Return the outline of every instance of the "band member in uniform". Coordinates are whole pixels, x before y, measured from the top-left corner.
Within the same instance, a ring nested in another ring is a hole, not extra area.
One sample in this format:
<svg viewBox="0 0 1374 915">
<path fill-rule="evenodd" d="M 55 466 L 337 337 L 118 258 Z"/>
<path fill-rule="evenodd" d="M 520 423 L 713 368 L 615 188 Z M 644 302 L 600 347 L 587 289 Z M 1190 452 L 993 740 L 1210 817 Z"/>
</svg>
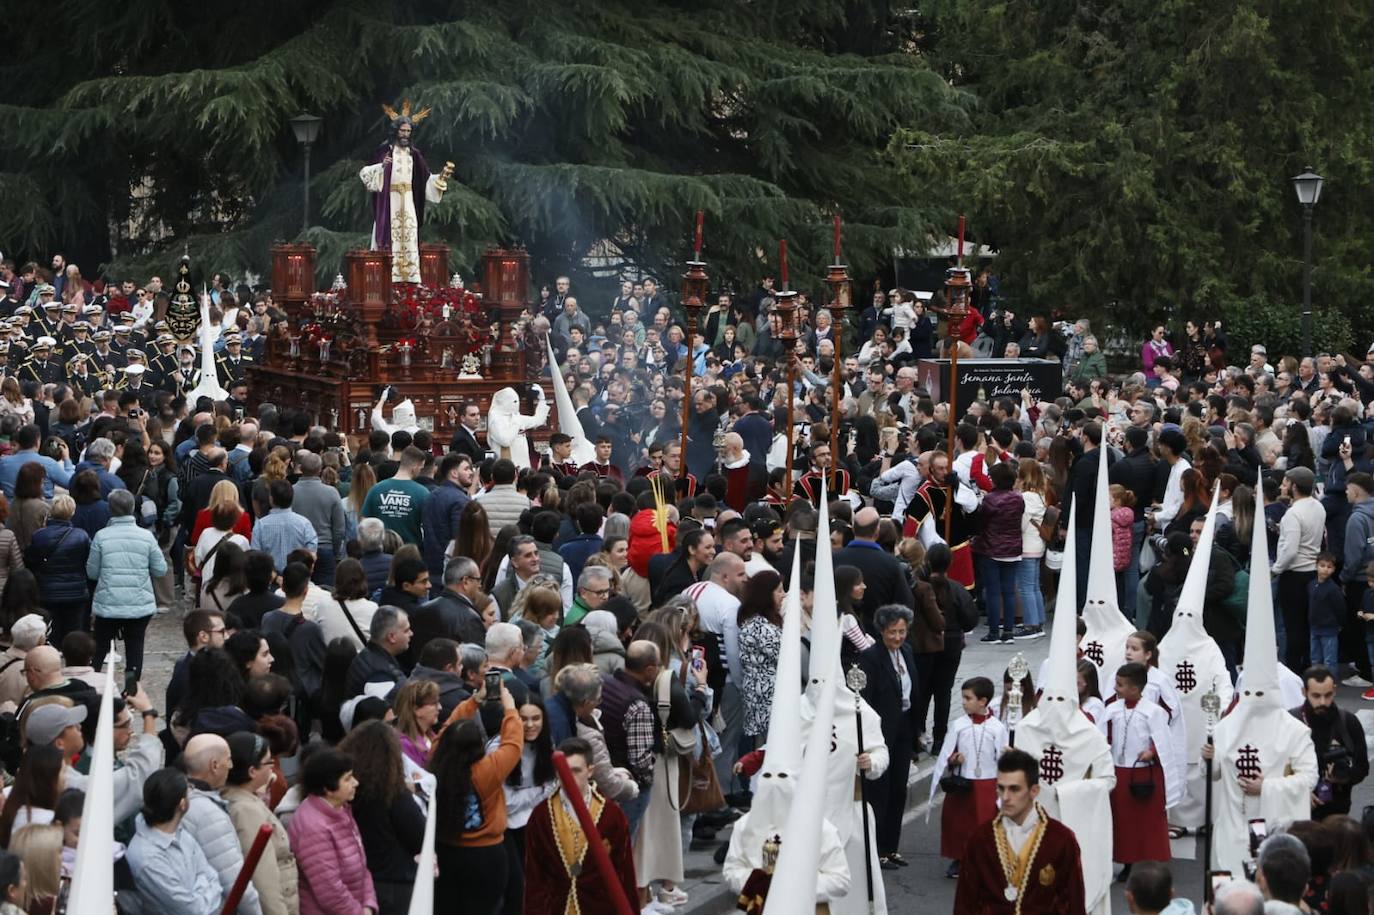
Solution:
<svg viewBox="0 0 1374 915">
<path fill-rule="evenodd" d="M 79 397 L 95 397 L 100 391 L 102 387 L 100 380 L 89 370 L 90 357 L 83 353 L 78 353 L 67 362 L 67 383 L 77 392 Z"/>
<path fill-rule="evenodd" d="M 827 491 L 831 499 L 842 498 L 850 491 L 852 483 L 851 477 L 847 470 L 841 468 L 835 473 L 831 473 L 832 457 L 828 439 L 814 443 L 810 450 L 811 468 L 796 481 L 792 489 L 793 498 L 807 500 L 818 509 L 822 508 L 819 503 L 821 495 L 821 478 L 824 473 L 828 481 Z"/>
<path fill-rule="evenodd" d="M 156 391 L 143 380 L 147 368 L 139 361 L 131 361 L 123 371 L 123 377 L 117 382 L 116 389 L 122 393 L 132 393 L 138 397 L 140 406 L 146 411 L 150 411 L 155 404 Z"/>
<path fill-rule="evenodd" d="M 169 333 L 165 331 L 157 335 L 156 342 L 157 352 L 151 357 L 148 363 L 148 371 L 145 375 L 145 381 L 154 387 L 162 389 L 169 375 L 177 368 L 176 343 L 175 338 Z"/>
<path fill-rule="evenodd" d="M 127 362 L 123 355 L 115 351 L 111 346 L 112 333 L 106 329 L 93 333 L 94 352 L 92 354 L 92 370 L 98 375 L 103 377 L 108 374 L 111 378 L 107 386 L 113 386 L 114 371 L 123 369 Z"/>
<path fill-rule="evenodd" d="M 114 339 L 111 344 L 111 349 L 121 356 L 126 356 L 126 351 L 132 344 L 131 338 L 132 326 L 129 324 L 117 324 L 114 329 Z"/>
<path fill-rule="evenodd" d="M 998 759 L 997 790 L 1002 809 L 996 818 L 977 827 L 964 849 L 954 907 L 955 915 L 1012 915 L 1085 915 L 1085 898 L 1079 846 L 1071 829 L 1048 815 L 1037 801 L 1040 790 L 1038 765 L 1034 757 L 1021 750 L 1010 749 Z"/>
<path fill-rule="evenodd" d="M 18 376 L 21 381 L 36 381 L 40 385 L 61 383 L 64 379 L 64 372 L 62 366 L 50 358 L 56 341 L 51 336 L 41 336 L 34 345 L 32 358 L 21 367 Z"/>
<path fill-rule="evenodd" d="M 196 348 L 189 344 L 183 344 L 178 347 L 178 365 L 169 375 L 164 383 L 164 390 L 183 396 L 195 389 L 199 382 L 200 376 L 200 371 L 197 365 L 197 357 Z"/>
<path fill-rule="evenodd" d="M 55 334 L 60 320 L 60 312 L 61 302 L 51 296 L 46 296 L 40 293 L 40 311 L 34 314 L 32 333 L 44 336 L 51 336 Z"/>
<path fill-rule="evenodd" d="M 949 473 L 949 458 L 944 452 L 934 452 L 929 459 L 930 477 L 919 486 L 907 509 L 903 536 L 916 536 L 927 546 L 936 541 L 946 539 L 944 522 L 946 505 L 951 496 L 952 483 L 954 504 L 948 545 L 954 554 L 948 577 L 970 588 L 974 585 L 973 565 L 970 541 L 974 533 L 973 515 L 978 505 L 977 493 L 969 487 L 961 484 L 956 475 Z"/>
<path fill-rule="evenodd" d="M 659 469 L 645 475 L 651 480 L 662 478 L 665 483 L 671 481 L 679 500 L 683 498 L 695 498 L 699 486 L 696 477 L 689 473 L 683 476 L 681 445 L 679 441 L 670 441 L 662 445 L 662 461 Z"/>
<path fill-rule="evenodd" d="M 252 364 L 253 360 L 242 352 L 242 338 L 239 332 L 231 331 L 224 337 L 225 351 L 216 361 L 217 371 L 221 385 L 227 388 L 230 382 L 246 378 L 247 367 Z"/>
<path fill-rule="evenodd" d="M 90 324 L 84 321 L 79 321 L 70 326 L 70 338 L 64 343 L 64 357 L 69 362 L 76 354 L 92 355 L 95 351 L 95 346 L 90 336 L 92 328 Z"/>
<path fill-rule="evenodd" d="M 605 433 L 597 434 L 595 441 L 596 456 L 594 460 L 583 465 L 578 471 L 593 471 L 599 477 L 612 479 L 623 484 L 623 475 L 619 467 L 610 462 L 613 449 L 613 442 L 611 437 Z"/>
</svg>

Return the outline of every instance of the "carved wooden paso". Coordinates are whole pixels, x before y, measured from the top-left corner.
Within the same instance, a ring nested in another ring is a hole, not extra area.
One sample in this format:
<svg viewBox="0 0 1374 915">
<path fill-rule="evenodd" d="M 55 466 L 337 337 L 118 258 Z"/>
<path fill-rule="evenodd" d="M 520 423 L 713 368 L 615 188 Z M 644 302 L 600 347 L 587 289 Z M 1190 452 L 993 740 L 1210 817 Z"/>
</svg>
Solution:
<svg viewBox="0 0 1374 915">
<path fill-rule="evenodd" d="M 315 291 L 315 248 L 308 244 L 277 243 L 272 249 L 272 290 L 275 299 L 292 318 L 297 317 L 301 308 Z"/>
</svg>

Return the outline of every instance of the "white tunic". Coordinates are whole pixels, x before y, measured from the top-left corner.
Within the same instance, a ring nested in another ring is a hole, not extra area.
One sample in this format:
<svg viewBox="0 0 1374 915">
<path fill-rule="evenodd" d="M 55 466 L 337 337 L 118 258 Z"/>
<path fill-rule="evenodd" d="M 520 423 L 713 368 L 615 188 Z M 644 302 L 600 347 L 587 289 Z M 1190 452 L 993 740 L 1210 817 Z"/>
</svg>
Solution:
<svg viewBox="0 0 1374 915">
<path fill-rule="evenodd" d="M 409 149 L 393 145 L 391 152 L 390 229 L 393 282 L 419 283 L 421 278 L 418 248 L 419 224 L 411 189 L 414 167 L 413 158 Z M 386 167 L 383 162 L 363 167 L 359 174 L 366 190 L 379 194 L 383 189 Z M 439 203 L 443 197 L 438 183 L 439 176 L 432 173 L 426 183 L 425 198 L 428 203 Z M 374 226 L 371 243 L 373 249 L 381 248 L 379 227 Z"/>
<path fill-rule="evenodd" d="M 963 755 L 963 762 L 953 767 L 956 773 L 971 779 L 996 779 L 997 761 L 1008 742 L 1008 731 L 1005 725 L 994 716 L 976 725 L 968 716 L 955 720 L 948 730 L 931 776 L 930 799 L 934 798 L 948 766 L 948 759 L 955 751 Z M 929 820 L 930 806 L 926 813 Z"/>
<path fill-rule="evenodd" d="M 1118 700 L 1107 706 L 1107 727 L 1114 766 L 1129 768 L 1136 766 L 1141 753 L 1152 749 L 1156 755 L 1158 764 L 1163 768 L 1165 790 L 1165 807 L 1170 806 L 1183 796 L 1184 788 L 1184 776 L 1173 743 L 1166 712 L 1157 704 L 1143 697 L 1133 708 L 1128 708 L 1125 702 Z"/>
<path fill-rule="evenodd" d="M 763 866 L 763 844 L 771 835 L 785 836 L 785 822 L 754 823 L 751 811 L 745 813 L 733 826 L 723 872 L 725 882 L 732 892 L 738 894 L 753 871 Z M 848 895 L 855 884 L 846 859 L 845 850 L 833 825 L 825 820 L 822 827 L 816 897 L 818 902 L 836 900 Z M 859 876 L 860 895 L 866 898 L 865 877 Z M 878 889 L 875 873 L 875 894 Z"/>
</svg>

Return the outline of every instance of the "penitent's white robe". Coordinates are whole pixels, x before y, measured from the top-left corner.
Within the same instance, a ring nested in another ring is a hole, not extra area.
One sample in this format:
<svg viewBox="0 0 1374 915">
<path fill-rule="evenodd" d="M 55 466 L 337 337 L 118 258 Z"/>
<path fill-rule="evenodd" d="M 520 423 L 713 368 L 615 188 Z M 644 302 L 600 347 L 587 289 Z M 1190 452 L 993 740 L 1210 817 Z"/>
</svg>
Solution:
<svg viewBox="0 0 1374 915">
<path fill-rule="evenodd" d="M 1187 775 L 1187 792 L 1183 801 L 1169 810 L 1170 823 L 1194 829 L 1203 825 L 1205 813 L 1205 786 L 1199 753 L 1206 740 L 1207 724 L 1201 705 L 1201 697 L 1214 687 L 1222 710 L 1228 707 L 1233 696 L 1230 677 L 1219 647 L 1199 626 L 1184 628 L 1176 614 L 1174 625 L 1160 644 L 1160 670 L 1165 680 L 1175 687 L 1186 728 L 1186 745 L 1183 752 Z"/>
<path fill-rule="evenodd" d="M 1254 709 L 1243 715 L 1240 708 L 1222 720 L 1215 729 L 1212 774 L 1214 782 L 1213 814 L 1217 837 L 1213 846 L 1214 868 L 1241 875 L 1243 862 L 1250 860 L 1248 820 L 1264 818 L 1269 835 L 1295 820 L 1307 820 L 1311 815 L 1310 796 L 1317 783 L 1319 772 L 1309 727 L 1285 710 L 1278 708 Z M 1237 777 L 1257 771 L 1264 776 L 1259 797 L 1243 793 Z"/>
<path fill-rule="evenodd" d="M 418 243 L 419 224 L 412 194 L 413 160 L 410 150 L 394 145 L 391 152 L 390 217 L 391 224 L 392 282 L 417 283 L 421 282 Z M 359 173 L 366 190 L 380 194 L 384 185 L 386 167 L 383 162 L 363 167 Z M 437 183 L 439 176 L 431 174 L 425 185 L 425 198 L 428 203 L 439 203 L 442 199 L 442 191 Z M 378 228 L 374 226 L 371 242 L 372 249 L 380 248 Z"/>
<path fill-rule="evenodd" d="M 1040 760 L 1041 802 L 1047 812 L 1073 830 L 1082 853 L 1086 911 L 1100 915 L 1109 915 L 1111 907 L 1113 836 L 1110 794 L 1116 782 L 1115 771 L 1107 739 L 1075 705 L 1070 711 L 1080 719 L 1065 721 L 1069 711 L 1048 708 L 1044 699 L 1016 728 L 1014 745 Z"/>
<path fill-rule="evenodd" d="M 763 844 L 771 836 L 786 836 L 785 814 L 779 822 L 765 823 L 756 821 L 752 810 L 740 817 L 733 826 L 723 873 L 724 881 L 733 893 L 739 893 L 754 870 L 763 867 Z M 841 898 L 850 894 L 854 884 L 846 859 L 845 850 L 833 825 L 825 821 L 822 826 L 816 893 L 817 902 Z M 860 875 L 860 895 L 866 897 L 866 891 L 863 887 L 864 878 Z"/>
<path fill-rule="evenodd" d="M 829 901 L 831 915 L 865 915 L 868 911 L 864 858 L 863 807 L 855 796 L 856 759 L 859 752 L 855 719 L 855 695 L 842 683 L 838 689 L 832 728 L 833 735 L 825 801 L 825 817 L 834 827 L 844 850 L 851 878 L 849 893 Z M 881 719 L 867 703 L 861 700 L 864 748 L 871 758 L 870 780 L 880 777 L 888 768 L 889 756 L 881 728 Z M 874 912 L 883 915 L 887 912 L 883 874 L 878 860 L 874 816 L 871 807 L 868 811 L 869 847 L 869 865 L 872 869 L 874 886 Z M 810 695 L 806 695 L 801 702 L 802 744 L 806 744 L 815 715 Z"/>
</svg>

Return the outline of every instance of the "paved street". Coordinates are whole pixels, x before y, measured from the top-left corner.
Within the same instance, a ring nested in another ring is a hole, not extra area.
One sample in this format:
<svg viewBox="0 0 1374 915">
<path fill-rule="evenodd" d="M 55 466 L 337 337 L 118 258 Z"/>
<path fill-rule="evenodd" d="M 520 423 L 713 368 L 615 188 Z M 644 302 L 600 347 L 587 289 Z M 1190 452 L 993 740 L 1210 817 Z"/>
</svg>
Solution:
<svg viewBox="0 0 1374 915">
<path fill-rule="evenodd" d="M 901 851 L 911 866 L 895 871 L 879 872 L 887 890 L 888 910 L 891 915 L 918 915 L 952 911 L 956 882 L 944 876 L 949 860 L 939 857 L 940 804 L 944 797 L 938 790 L 931 804 L 929 822 L 925 816 L 933 758 L 924 755 L 913 773 Z M 1017 651 L 1024 654 L 1034 673 L 1048 653 L 1049 638 L 1017 643 L 1013 646 L 985 645 L 975 640 L 982 635 L 982 628 L 970 634 L 970 646 L 965 650 L 956 683 L 975 675 L 989 676 L 999 687 L 1006 664 Z M 720 883 L 720 872 L 706 851 L 687 855 L 688 889 L 692 897 L 691 904 L 678 911 L 703 914 L 733 911 L 734 903 Z M 1174 841 L 1174 859 L 1171 864 L 1177 893 L 1199 903 L 1202 896 L 1202 848 L 1195 836 Z M 1359 688 L 1340 687 L 1337 701 L 1341 707 L 1358 712 L 1367 734 L 1374 733 L 1374 709 L 1361 700 Z M 1357 816 L 1365 804 L 1374 804 L 1374 785 L 1367 782 L 1354 790 L 1352 813 Z M 1127 912 L 1122 884 L 1113 884 L 1113 913 Z M 961 714 L 956 700 L 951 712 L 956 717 Z M 862 874 L 855 884 L 862 887 Z"/>
</svg>

